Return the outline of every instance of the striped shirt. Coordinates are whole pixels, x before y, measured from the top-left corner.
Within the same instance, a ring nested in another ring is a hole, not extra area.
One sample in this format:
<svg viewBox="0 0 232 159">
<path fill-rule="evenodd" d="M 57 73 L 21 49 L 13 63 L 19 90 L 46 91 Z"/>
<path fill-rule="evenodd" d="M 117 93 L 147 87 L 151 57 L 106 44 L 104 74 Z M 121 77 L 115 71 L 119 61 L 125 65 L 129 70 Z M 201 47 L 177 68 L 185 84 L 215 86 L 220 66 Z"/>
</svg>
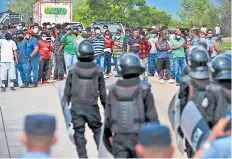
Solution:
<svg viewBox="0 0 232 159">
<path fill-rule="evenodd" d="M 105 42 L 104 38 L 100 37 L 99 39 L 97 38 L 93 39 L 92 42 L 93 47 L 95 52 L 95 56 L 99 55 L 103 55 L 104 53 L 104 48 Z"/>
</svg>

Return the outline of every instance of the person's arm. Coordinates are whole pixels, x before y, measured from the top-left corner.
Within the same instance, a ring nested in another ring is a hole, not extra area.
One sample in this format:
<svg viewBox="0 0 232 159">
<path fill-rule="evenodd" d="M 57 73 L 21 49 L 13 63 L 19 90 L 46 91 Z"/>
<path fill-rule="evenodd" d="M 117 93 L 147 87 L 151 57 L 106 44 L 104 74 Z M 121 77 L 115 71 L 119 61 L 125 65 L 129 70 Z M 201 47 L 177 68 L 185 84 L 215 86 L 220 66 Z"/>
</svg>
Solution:
<svg viewBox="0 0 232 159">
<path fill-rule="evenodd" d="M 15 59 L 15 63 L 17 66 L 18 62 L 18 54 L 16 50 L 13 51 Z"/>
<path fill-rule="evenodd" d="M 160 44 L 158 40 L 155 44 L 157 49 L 160 50 L 168 50 L 166 45 L 164 48 L 163 46 L 162 48 Z"/>
<path fill-rule="evenodd" d="M 141 45 L 137 43 L 136 44 L 135 42 L 134 47 L 139 47 Z"/>
<path fill-rule="evenodd" d="M 152 47 L 150 43 L 151 42 L 146 41 L 147 50 L 149 53 Z"/>
<path fill-rule="evenodd" d="M 100 73 L 99 76 L 99 91 L 101 103 L 104 109 L 105 109 L 106 99 L 106 95 L 107 97 L 106 93 L 106 89 L 104 77 L 102 73 Z"/>
<path fill-rule="evenodd" d="M 127 42 L 127 52 L 129 52 L 130 51 L 131 43 L 129 39 Z"/>
<path fill-rule="evenodd" d="M 33 41 L 33 44 L 34 50 L 31 54 L 30 57 L 32 58 L 33 57 L 38 53 L 39 49 L 38 41 Z"/>
<path fill-rule="evenodd" d="M 70 69 L 68 76 L 66 80 L 64 92 L 64 96 L 66 99 L 68 103 L 68 105 L 71 101 L 71 95 L 72 81 L 72 73 Z"/>
<path fill-rule="evenodd" d="M 170 42 L 169 48 L 172 50 L 176 50 L 180 48 L 181 47 L 183 46 L 174 46 L 174 44 L 172 40 Z"/>
<path fill-rule="evenodd" d="M 151 89 L 149 88 L 148 90 L 144 91 L 143 97 L 144 101 L 145 110 L 146 122 L 159 122 L 158 116 L 154 101 L 153 94 L 151 93 Z"/>
<path fill-rule="evenodd" d="M 214 42 L 214 47 L 216 52 L 220 52 L 220 45 L 216 42 Z"/>
<path fill-rule="evenodd" d="M 230 130 L 226 132 L 224 131 L 230 120 L 230 117 L 226 116 L 228 117 L 221 118 L 218 123 L 214 126 L 206 142 L 205 143 L 205 144 L 210 145 L 210 143 L 216 139 L 216 138 L 226 136 L 231 134 L 231 131 Z M 201 157 L 207 150 L 205 148 L 201 148 L 195 153 L 194 158 L 201 158 Z M 212 156 L 211 157 L 209 156 L 208 158 L 211 158 Z M 208 156 L 203 156 L 206 157 Z"/>
<path fill-rule="evenodd" d="M 66 39 L 66 37 L 70 34 L 65 34 L 67 35 L 63 35 L 60 42 L 61 44 L 58 50 L 58 53 L 60 53 L 64 48 L 65 43 Z"/>
</svg>

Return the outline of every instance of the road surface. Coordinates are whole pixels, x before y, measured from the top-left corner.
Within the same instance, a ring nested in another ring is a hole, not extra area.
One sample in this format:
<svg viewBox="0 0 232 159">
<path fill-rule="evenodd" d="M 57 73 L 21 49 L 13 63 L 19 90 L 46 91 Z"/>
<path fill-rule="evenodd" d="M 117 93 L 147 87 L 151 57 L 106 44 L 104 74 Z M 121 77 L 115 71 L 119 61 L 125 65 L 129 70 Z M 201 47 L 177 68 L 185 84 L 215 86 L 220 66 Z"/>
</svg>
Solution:
<svg viewBox="0 0 232 159">
<path fill-rule="evenodd" d="M 23 89 L 17 88 L 17 92 L 13 92 L 8 89 L 6 93 L 0 92 L 0 106 L 1 110 L 0 121 L 0 158 L 9 158 L 7 157 L 17 158 L 21 157 L 22 154 L 25 149 L 19 142 L 19 138 L 23 131 L 23 124 L 25 115 L 31 113 L 50 113 L 55 115 L 57 119 L 57 134 L 59 138 L 58 144 L 53 148 L 52 153 L 52 157 L 59 158 L 73 158 L 77 157 L 75 147 L 70 141 L 67 134 L 61 108 L 59 104 L 58 97 L 58 85 L 64 85 L 64 81 L 51 84 L 42 85 L 37 88 L 33 89 L 34 88 Z M 175 93 L 177 88 L 175 85 L 167 84 L 159 84 L 158 77 L 153 77 L 148 80 L 152 86 L 152 90 L 154 97 L 159 118 L 162 124 L 166 124 L 171 128 L 168 118 L 167 113 L 169 103 L 171 99 Z M 98 155 L 97 151 L 91 130 L 88 127 L 86 130 L 87 146 L 88 156 L 96 158 Z M 110 85 L 117 80 L 113 76 L 106 80 L 106 85 Z M 180 158 L 185 157 L 177 151 L 174 157 Z M 103 110 L 101 106 L 101 112 L 103 115 Z"/>
</svg>

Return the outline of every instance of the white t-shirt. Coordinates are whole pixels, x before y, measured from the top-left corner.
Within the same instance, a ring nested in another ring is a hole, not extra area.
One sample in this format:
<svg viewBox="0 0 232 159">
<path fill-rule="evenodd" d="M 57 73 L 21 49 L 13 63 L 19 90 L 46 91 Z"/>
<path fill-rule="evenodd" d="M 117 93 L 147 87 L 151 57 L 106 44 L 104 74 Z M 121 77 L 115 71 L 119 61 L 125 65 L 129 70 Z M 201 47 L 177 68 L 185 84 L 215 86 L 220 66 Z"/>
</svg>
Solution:
<svg viewBox="0 0 232 159">
<path fill-rule="evenodd" d="M 202 31 L 206 33 L 207 33 L 207 28 L 206 27 L 202 27 L 201 30 Z"/>
<path fill-rule="evenodd" d="M 12 40 L 10 40 L 0 39 L 1 55 L 0 63 L 1 62 L 14 62 L 14 56 L 13 51 L 17 50 L 17 48 L 16 43 Z"/>
<path fill-rule="evenodd" d="M 221 28 L 217 26 L 215 28 L 215 33 L 217 34 L 221 34 Z"/>
<path fill-rule="evenodd" d="M 151 54 L 156 54 L 157 52 L 157 50 L 155 44 L 157 42 L 158 38 L 157 38 L 152 37 L 148 40 L 152 47 L 150 51 Z"/>
</svg>

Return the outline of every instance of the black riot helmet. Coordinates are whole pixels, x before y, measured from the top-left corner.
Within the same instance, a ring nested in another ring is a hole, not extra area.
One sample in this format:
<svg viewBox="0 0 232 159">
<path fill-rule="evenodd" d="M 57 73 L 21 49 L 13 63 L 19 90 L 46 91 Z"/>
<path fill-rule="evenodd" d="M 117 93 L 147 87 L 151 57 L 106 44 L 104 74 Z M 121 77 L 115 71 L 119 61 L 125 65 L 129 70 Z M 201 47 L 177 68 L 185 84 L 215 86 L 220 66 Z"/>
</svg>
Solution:
<svg viewBox="0 0 232 159">
<path fill-rule="evenodd" d="M 118 67 L 119 71 L 123 77 L 135 76 L 135 75 L 138 76 L 142 74 L 145 70 L 142 65 L 139 58 L 133 53 L 126 53 L 124 54 L 120 57 L 120 58 L 118 62 Z"/>
<path fill-rule="evenodd" d="M 208 67 L 207 65 L 210 59 L 209 58 L 208 52 L 204 49 L 200 48 L 192 51 L 189 58 L 191 66 L 191 69 L 189 73 L 189 76 L 193 78 L 201 80 L 205 79 L 209 79 L 209 74 Z"/>
<path fill-rule="evenodd" d="M 228 80 L 230 81 L 231 80 L 231 51 L 228 51 L 227 52 L 221 53 L 217 56 L 214 58 L 213 59 L 211 62 L 210 72 L 212 75 L 213 80 L 220 81 L 218 82 Z M 228 53 L 229 52 L 230 52 L 230 54 Z"/>
<path fill-rule="evenodd" d="M 87 40 L 85 40 L 81 42 L 78 48 L 77 54 L 77 58 L 81 61 L 93 61 L 94 59 L 94 50 L 91 42 Z"/>
</svg>

